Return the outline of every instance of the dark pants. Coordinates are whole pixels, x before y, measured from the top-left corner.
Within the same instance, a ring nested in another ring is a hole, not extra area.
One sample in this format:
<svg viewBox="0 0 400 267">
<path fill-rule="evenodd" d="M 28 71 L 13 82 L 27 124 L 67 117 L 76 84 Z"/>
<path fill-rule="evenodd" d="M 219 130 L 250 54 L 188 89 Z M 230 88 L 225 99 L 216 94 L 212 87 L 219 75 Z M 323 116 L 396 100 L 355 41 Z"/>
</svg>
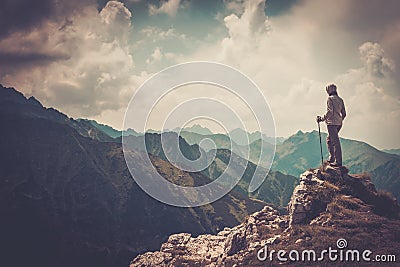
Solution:
<svg viewBox="0 0 400 267">
<path fill-rule="evenodd" d="M 327 125 L 328 131 L 327 142 L 328 150 L 330 155 L 329 160 L 331 162 L 335 162 L 338 164 L 342 164 L 342 155 L 341 146 L 338 134 L 342 126 L 343 125 Z"/>
</svg>

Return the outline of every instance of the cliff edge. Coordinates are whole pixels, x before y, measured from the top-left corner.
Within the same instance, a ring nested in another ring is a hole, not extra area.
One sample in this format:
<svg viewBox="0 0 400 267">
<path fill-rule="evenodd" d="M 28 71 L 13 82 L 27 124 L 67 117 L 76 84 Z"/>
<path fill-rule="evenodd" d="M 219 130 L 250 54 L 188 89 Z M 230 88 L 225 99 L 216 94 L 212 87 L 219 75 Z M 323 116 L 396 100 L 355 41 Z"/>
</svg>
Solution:
<svg viewBox="0 0 400 267">
<path fill-rule="evenodd" d="M 174 234 L 161 246 L 160 251 L 150 252 L 137 256 L 131 263 L 130 267 L 139 266 L 260 266 L 267 265 L 271 266 L 285 264 L 300 266 L 305 265 L 337 263 L 326 257 L 318 262 L 301 262 L 301 255 L 297 261 L 286 254 L 286 260 L 281 261 L 275 257 L 266 257 L 266 247 L 270 251 L 284 250 L 288 252 L 292 250 L 300 251 L 305 249 L 319 251 L 332 247 L 339 248 L 339 240 L 344 241 L 347 248 L 372 251 L 369 262 L 364 262 L 363 265 L 374 265 L 374 256 L 379 254 L 392 255 L 399 260 L 398 253 L 395 249 L 400 246 L 400 233 L 399 206 L 394 198 L 383 192 L 378 192 L 367 174 L 350 175 L 345 167 L 337 168 L 328 167 L 323 171 L 317 169 L 305 171 L 300 177 L 300 183 L 294 190 L 288 206 L 288 215 L 282 215 L 272 207 L 266 206 L 261 210 L 249 216 L 245 222 L 233 228 L 226 228 L 215 235 L 202 235 L 194 237 L 187 233 Z M 389 261 L 386 266 L 392 266 Z"/>
</svg>

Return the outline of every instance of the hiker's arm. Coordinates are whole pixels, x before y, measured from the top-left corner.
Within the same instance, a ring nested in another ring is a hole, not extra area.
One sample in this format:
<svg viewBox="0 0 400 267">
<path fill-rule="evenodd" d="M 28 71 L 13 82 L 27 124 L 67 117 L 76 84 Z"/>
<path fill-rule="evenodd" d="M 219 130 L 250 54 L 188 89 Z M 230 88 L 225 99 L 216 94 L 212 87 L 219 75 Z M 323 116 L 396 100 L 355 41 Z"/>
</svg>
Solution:
<svg viewBox="0 0 400 267">
<path fill-rule="evenodd" d="M 342 120 L 344 120 L 347 114 L 346 113 L 344 102 L 343 103 L 343 104 L 341 112 L 342 116 Z"/>
<path fill-rule="evenodd" d="M 327 117 L 332 117 L 333 113 L 333 109 L 334 109 L 332 100 L 330 100 L 332 99 L 328 97 L 327 104 L 327 111 L 325 115 L 324 115 L 322 119 L 325 120 L 326 120 Z"/>
</svg>

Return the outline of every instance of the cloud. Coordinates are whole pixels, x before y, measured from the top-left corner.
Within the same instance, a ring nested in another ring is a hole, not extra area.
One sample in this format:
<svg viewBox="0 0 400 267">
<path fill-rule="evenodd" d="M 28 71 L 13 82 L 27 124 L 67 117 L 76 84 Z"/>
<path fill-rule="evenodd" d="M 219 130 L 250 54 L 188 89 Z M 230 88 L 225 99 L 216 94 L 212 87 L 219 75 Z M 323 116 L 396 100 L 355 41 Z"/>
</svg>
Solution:
<svg viewBox="0 0 400 267">
<path fill-rule="evenodd" d="M 223 53 L 221 54 L 222 60 L 227 61 L 236 65 L 242 61 L 244 55 L 247 55 L 256 49 L 255 45 L 259 44 L 260 38 L 265 38 L 266 33 L 268 32 L 270 28 L 269 21 L 264 12 L 265 5 L 265 1 L 261 0 L 255 0 L 251 1 L 246 1 L 242 2 L 243 12 L 241 15 L 231 14 L 224 18 L 224 23 L 229 35 L 223 39 L 221 44 Z"/>
<path fill-rule="evenodd" d="M 339 95 L 344 99 L 348 115 L 344 122 L 344 126 L 341 132 L 342 136 L 364 141 L 379 147 L 395 147 L 400 133 L 400 98 L 391 94 L 398 87 L 391 74 L 395 66 L 392 60 L 387 57 L 378 43 L 366 42 L 359 47 L 359 67 L 349 69 L 332 77 L 330 81 L 315 80 L 305 78 L 290 87 L 285 96 L 278 101 L 280 109 L 274 109 L 275 118 L 280 128 L 284 127 L 311 130 L 315 128 L 313 120 L 315 116 L 324 114 L 326 107 L 326 96 L 324 88 L 327 84 L 334 83 L 338 85 Z"/>
<path fill-rule="evenodd" d="M 135 88 L 148 75 L 148 71 L 156 72 L 170 64 L 194 60 L 205 60 L 216 61 L 236 67 L 255 81 L 268 99 L 275 117 L 278 135 L 287 136 L 298 130 L 313 130 L 315 126 L 315 116 L 325 111 L 326 95 L 324 89 L 327 83 L 337 83 L 350 112 L 342 132 L 344 136 L 368 141 L 376 146 L 388 148 L 400 146 L 399 139 L 392 134 L 399 134 L 399 104 L 400 24 L 398 13 L 400 2 L 396 0 L 380 1 L 343 0 L 331 1 L 327 0 L 315 1 L 310 0 L 294 1 L 282 12 L 269 18 L 265 14 L 266 3 L 262 0 L 225 0 L 225 10 L 218 9 L 221 24 L 211 30 L 212 38 L 198 37 L 196 30 L 205 25 L 193 20 L 193 25 L 188 25 L 188 16 L 176 16 L 179 9 L 187 5 L 188 1 L 162 1 L 156 6 L 142 0 L 138 10 L 148 11 L 150 15 L 165 14 L 173 18 L 166 18 L 174 23 L 173 27 L 165 29 L 165 20 L 160 20 L 147 14 L 135 18 L 152 20 L 150 25 L 144 20 L 139 25 L 136 33 L 132 33 L 131 14 L 122 3 L 111 1 L 99 12 L 97 4 L 87 0 L 80 3 L 59 2 L 62 8 L 53 5 L 53 1 L 43 1 L 43 10 L 39 12 L 32 10 L 32 18 L 26 18 L 33 26 L 19 22 L 14 26 L 10 23 L 10 29 L 0 37 L 0 78 L 2 82 L 35 94 L 48 105 L 58 107 L 72 115 L 105 118 L 111 122 L 115 117 L 113 111 L 120 112 Z M 211 20 L 215 18 L 215 12 L 205 10 Z M 184 11 L 194 12 L 189 8 Z"/>
<path fill-rule="evenodd" d="M 399 134 L 399 86 L 395 79 L 397 75 L 396 60 L 390 57 L 383 45 L 390 31 L 377 35 L 375 30 L 371 30 L 367 19 L 372 9 L 366 2 L 348 1 L 300 1 L 284 14 L 269 19 L 263 12 L 265 5 L 264 1 L 244 1 L 229 1 L 231 13 L 226 16 L 223 21 L 228 36 L 213 44 L 205 44 L 185 60 L 215 60 L 236 67 L 255 81 L 269 101 L 275 118 L 278 135 L 287 136 L 300 129 L 308 131 L 315 129 L 315 116 L 325 112 L 326 99 L 325 86 L 333 82 L 338 84 L 340 93 L 349 107 L 349 116 L 346 120 L 342 133 L 346 137 L 365 140 L 379 147 L 396 147 L 400 145 L 394 134 Z M 398 19 L 391 10 L 386 18 L 378 0 L 370 4 L 375 7 L 379 16 L 379 26 L 389 30 Z M 354 16 L 362 18 L 367 24 L 354 27 Z M 360 11 L 354 15 L 355 6 L 360 6 Z"/>
<path fill-rule="evenodd" d="M 31 51 L 25 52 L 21 51 L 16 53 L 12 54 L 5 52 L 0 52 L 0 65 L 4 66 L 8 65 L 8 68 L 16 67 L 20 67 L 22 64 L 25 68 L 28 65 L 46 65 L 52 62 L 62 60 L 67 60 L 69 56 L 61 54 L 53 54 L 43 53 Z"/>
<path fill-rule="evenodd" d="M 85 7 L 97 3 L 93 0 L 72 0 L 68 1 L 46 0 L 39 1 L 23 0 L 14 1 L 12 0 L 2 1 L 0 12 L 0 38 L 8 35 L 16 31 L 24 31 L 26 32 L 39 26 L 49 20 L 57 20 L 62 17 L 68 16 L 75 11 Z"/>
<path fill-rule="evenodd" d="M 178 31 L 174 28 L 170 28 L 166 30 L 164 30 L 160 28 L 152 26 L 149 26 L 144 28 L 139 32 L 143 34 L 148 38 L 150 38 L 153 43 L 156 42 L 162 41 L 168 39 L 177 39 L 184 40 L 186 39 L 186 35 L 182 33 L 176 32 Z"/>
<path fill-rule="evenodd" d="M 164 13 L 172 17 L 176 16 L 178 10 L 181 6 L 181 0 L 165 0 L 167 1 L 162 1 L 159 7 L 158 7 L 155 5 L 151 4 L 147 7 L 149 7 L 149 14 L 151 15 L 155 15 L 159 14 Z"/>
<path fill-rule="evenodd" d="M 227 10 L 232 11 L 236 14 L 239 15 L 243 13 L 245 9 L 244 2 L 243 0 L 223 0 L 223 1 L 225 5 Z"/>
<path fill-rule="evenodd" d="M 183 54 L 186 54 L 188 50 L 195 49 L 196 45 L 196 39 L 192 36 L 188 37 L 185 33 L 180 32 L 174 27 L 169 27 L 165 29 L 158 26 L 145 26 L 145 27 L 137 31 L 134 38 L 138 40 L 131 44 L 131 52 L 135 54 L 135 60 L 137 68 L 152 72 L 157 72 L 164 68 L 177 63 Z"/>
<path fill-rule="evenodd" d="M 103 9 L 99 12 L 93 4 L 68 17 L 68 21 L 58 22 L 51 21 L 32 31 L 27 35 L 18 31 L 0 42 L 0 50 L 11 56 L 39 53 L 38 60 L 33 56 L 29 60 L 34 61 L 42 60 L 44 64 L 32 64 L 30 68 L 26 64 L 22 67 L 9 68 L 0 71 L 1 79 L 4 84 L 12 85 L 25 92 L 37 96 L 44 104 L 56 107 L 73 116 L 93 116 L 98 115 L 107 110 L 117 110 L 126 105 L 137 86 L 147 75 L 146 73 L 135 74 L 135 68 L 133 58 L 129 51 L 129 40 L 131 25 L 131 13 L 121 2 L 109 1 Z"/>
<path fill-rule="evenodd" d="M 38 4 L 28 0 L 24 1 L 17 1 L 7 0 L 2 3 L 2 7 L 0 10 L 0 36 L 8 35 L 10 33 L 15 30 L 28 29 L 33 27 L 37 25 L 44 19 L 48 18 L 52 12 L 53 6 L 53 1 L 49 0 L 41 1 Z"/>
<path fill-rule="evenodd" d="M 384 57 L 384 51 L 378 43 L 367 42 L 359 47 L 361 58 L 366 68 L 367 73 L 372 76 L 380 78 L 384 78 L 388 77 L 392 75 L 395 69 L 394 62 L 388 58 Z"/>
<path fill-rule="evenodd" d="M 149 57 L 146 61 L 147 64 L 153 64 L 158 61 L 160 61 L 163 57 L 163 55 L 160 48 L 158 47 L 157 46 L 151 55 L 150 58 Z"/>
<path fill-rule="evenodd" d="M 125 7 L 123 3 L 116 1 L 109 1 L 104 8 L 100 11 L 100 16 L 103 22 L 113 29 L 108 29 L 109 32 L 113 32 L 113 31 L 125 33 L 130 30 L 131 23 L 130 20 L 132 16 L 131 12 Z"/>
<path fill-rule="evenodd" d="M 362 62 L 362 66 L 358 68 L 353 68 L 344 73 L 337 76 L 335 80 L 341 89 L 340 92 L 344 97 L 348 107 L 349 116 L 346 122 L 346 131 L 359 140 L 367 140 L 376 144 L 383 144 L 391 139 L 392 143 L 400 133 L 400 126 L 398 123 L 400 120 L 400 99 L 397 95 L 393 95 L 394 90 L 398 90 L 398 86 L 393 78 L 393 72 L 395 65 L 391 59 L 387 58 L 381 46 L 378 43 L 366 42 L 359 47 L 360 62 Z"/>
</svg>

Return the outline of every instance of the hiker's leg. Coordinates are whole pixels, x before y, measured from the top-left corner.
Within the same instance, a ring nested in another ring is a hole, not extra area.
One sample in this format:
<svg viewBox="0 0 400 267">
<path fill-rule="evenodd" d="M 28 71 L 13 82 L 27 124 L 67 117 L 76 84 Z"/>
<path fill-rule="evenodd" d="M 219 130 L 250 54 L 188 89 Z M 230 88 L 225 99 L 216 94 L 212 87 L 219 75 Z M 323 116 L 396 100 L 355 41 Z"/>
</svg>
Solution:
<svg viewBox="0 0 400 267">
<path fill-rule="evenodd" d="M 326 141 L 329 153 L 329 157 L 328 161 L 332 163 L 335 162 L 335 156 L 333 143 L 331 137 L 331 131 L 333 130 L 330 130 L 331 126 L 329 125 L 327 126 L 328 130 L 328 135 L 326 139 Z"/>
<path fill-rule="evenodd" d="M 342 156 L 341 145 L 340 140 L 338 134 L 342 126 L 340 125 L 338 126 L 337 127 L 337 139 L 335 143 L 335 153 L 336 163 L 340 165 L 342 164 Z"/>
<path fill-rule="evenodd" d="M 341 152 L 340 143 L 338 135 L 338 128 L 340 131 L 340 128 L 336 125 L 328 125 L 328 129 L 329 137 L 332 149 L 333 150 L 329 152 L 334 154 L 335 162 L 337 164 L 341 164 Z"/>
</svg>

